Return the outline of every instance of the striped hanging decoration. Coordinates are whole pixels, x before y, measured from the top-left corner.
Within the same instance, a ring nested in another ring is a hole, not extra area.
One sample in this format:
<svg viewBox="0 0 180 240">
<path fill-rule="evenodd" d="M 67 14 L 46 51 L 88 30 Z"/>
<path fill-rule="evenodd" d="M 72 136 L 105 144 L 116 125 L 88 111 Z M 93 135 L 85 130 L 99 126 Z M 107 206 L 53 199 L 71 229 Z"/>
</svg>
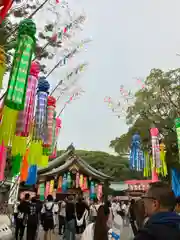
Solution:
<svg viewBox="0 0 180 240">
<path fill-rule="evenodd" d="M 52 134 L 52 143 L 50 147 L 49 154 L 50 155 L 49 158 L 52 159 L 56 157 L 56 112 L 54 111 L 53 123 Z"/>
<path fill-rule="evenodd" d="M 35 115 L 35 119 L 33 135 L 33 139 L 30 145 L 30 151 L 28 160 L 30 165 L 34 165 L 36 164 L 41 167 L 45 163 L 42 163 L 42 159 L 45 160 L 45 157 L 42 158 L 43 154 L 43 150 L 42 143 L 44 141 L 45 137 L 44 135 L 46 126 L 47 116 L 47 105 L 48 93 L 50 86 L 48 82 L 45 77 L 40 77 L 42 78 L 39 78 L 37 94 L 37 102 Z M 48 156 L 47 158 L 46 156 L 46 164 L 47 162 Z"/>
<path fill-rule="evenodd" d="M 136 134 L 133 135 L 132 139 L 130 155 L 130 168 L 137 171 L 142 171 L 144 168 L 144 155 L 142 150 L 141 149 L 141 140 L 140 135 L 136 133 Z"/>
<path fill-rule="evenodd" d="M 54 115 L 56 104 L 56 100 L 53 96 L 49 96 L 47 102 L 47 123 L 44 142 L 43 147 L 45 148 L 43 149 L 44 155 L 50 155 L 50 151 L 53 141 L 53 125 Z"/>
<path fill-rule="evenodd" d="M 161 166 L 160 156 L 159 139 L 158 140 L 159 134 L 159 130 L 156 128 L 151 128 L 150 130 L 152 146 L 152 181 L 154 182 L 158 181 L 158 174 L 157 176 L 158 171 L 157 169 L 161 168 L 162 164 Z"/>
<path fill-rule="evenodd" d="M 176 130 L 177 134 L 177 139 L 178 145 L 179 155 L 179 159 L 180 157 L 180 118 L 176 118 L 175 121 Z"/>
<path fill-rule="evenodd" d="M 2 89 L 3 85 L 3 79 L 6 69 L 6 55 L 4 50 L 2 46 L 0 46 L 0 89 Z"/>
<path fill-rule="evenodd" d="M 18 42 L 14 57 L 13 63 L 9 79 L 8 87 L 3 109 L 2 118 L 0 129 L 0 143 L 4 141 L 5 146 L 12 145 L 12 139 L 14 135 L 15 131 L 18 112 L 24 109 L 25 99 L 26 95 L 27 83 L 32 56 L 35 48 L 35 39 L 36 27 L 34 23 L 31 19 L 25 19 L 19 24 L 18 35 Z"/>
</svg>

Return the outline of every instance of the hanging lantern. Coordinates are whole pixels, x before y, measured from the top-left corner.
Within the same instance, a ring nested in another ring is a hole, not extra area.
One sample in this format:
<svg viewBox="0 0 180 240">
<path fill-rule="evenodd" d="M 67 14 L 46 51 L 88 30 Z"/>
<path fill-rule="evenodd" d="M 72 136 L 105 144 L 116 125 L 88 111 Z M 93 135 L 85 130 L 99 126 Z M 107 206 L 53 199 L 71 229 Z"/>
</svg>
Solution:
<svg viewBox="0 0 180 240">
<path fill-rule="evenodd" d="M 90 199 L 94 199 L 95 197 L 95 186 L 93 181 L 91 181 L 90 184 Z"/>
<path fill-rule="evenodd" d="M 58 192 L 62 192 L 62 188 L 63 180 L 62 176 L 60 176 L 58 182 L 58 190 L 57 188 Z"/>
<path fill-rule="evenodd" d="M 65 173 L 63 177 L 62 191 L 65 192 L 67 191 L 67 178 Z"/>
<path fill-rule="evenodd" d="M 54 180 L 53 178 L 50 182 L 50 186 L 49 193 L 50 194 L 52 195 L 54 190 Z"/>
<path fill-rule="evenodd" d="M 79 181 L 80 175 L 79 177 L 79 172 L 77 172 L 76 175 L 76 188 L 79 188 Z"/>
<path fill-rule="evenodd" d="M 49 194 L 50 184 L 50 182 L 49 181 L 47 182 L 46 183 L 45 196 L 46 199 Z"/>
<path fill-rule="evenodd" d="M 71 179 L 71 174 L 72 173 L 68 172 L 67 177 L 67 184 L 68 188 L 71 188 L 72 178 Z"/>
<path fill-rule="evenodd" d="M 79 185 L 82 190 L 83 187 L 83 174 L 81 174 L 79 180 Z"/>
<path fill-rule="evenodd" d="M 144 167 L 144 158 L 143 153 L 141 149 L 141 140 L 139 134 L 134 134 L 132 138 L 131 148 L 130 155 L 130 168 L 137 171 L 142 171 Z"/>
<path fill-rule="evenodd" d="M 25 19 L 19 24 L 18 37 L 18 41 L 17 48 L 15 52 L 13 63 L 10 75 L 7 92 L 4 104 L 5 104 L 3 111 L 1 124 L 0 135 L 0 142 L 4 141 L 5 147 L 12 143 L 12 138 L 14 135 L 15 131 L 18 112 L 24 109 L 25 99 L 26 96 L 27 82 L 32 55 L 35 47 L 35 39 L 36 27 L 34 23 L 31 19 Z"/>
<path fill-rule="evenodd" d="M 39 193 L 40 197 L 40 200 L 43 201 L 44 201 L 45 197 L 45 187 L 44 183 L 41 183 L 40 186 L 40 195 Z"/>
</svg>

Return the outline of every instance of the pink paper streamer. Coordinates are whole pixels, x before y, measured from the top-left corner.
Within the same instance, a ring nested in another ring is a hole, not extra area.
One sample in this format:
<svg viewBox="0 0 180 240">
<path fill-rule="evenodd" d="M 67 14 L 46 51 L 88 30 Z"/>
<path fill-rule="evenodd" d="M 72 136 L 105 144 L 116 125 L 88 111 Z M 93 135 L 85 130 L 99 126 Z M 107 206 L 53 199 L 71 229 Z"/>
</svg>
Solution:
<svg viewBox="0 0 180 240">
<path fill-rule="evenodd" d="M 5 169 L 6 163 L 7 151 L 6 146 L 5 148 L 3 141 L 2 144 L 0 147 L 0 181 L 3 181 L 5 177 L 4 176 Z"/>
<path fill-rule="evenodd" d="M 157 171 L 156 173 L 156 169 L 153 169 L 152 172 L 152 182 L 158 182 L 159 181 Z"/>
</svg>

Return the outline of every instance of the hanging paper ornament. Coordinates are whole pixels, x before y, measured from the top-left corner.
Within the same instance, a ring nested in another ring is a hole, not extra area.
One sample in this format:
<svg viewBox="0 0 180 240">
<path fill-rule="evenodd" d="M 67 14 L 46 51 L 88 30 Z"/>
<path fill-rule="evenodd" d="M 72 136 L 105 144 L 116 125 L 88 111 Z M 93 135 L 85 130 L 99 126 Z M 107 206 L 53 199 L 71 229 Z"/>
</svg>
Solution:
<svg viewBox="0 0 180 240">
<path fill-rule="evenodd" d="M 145 151 L 144 154 L 144 169 L 143 173 L 144 177 L 148 177 L 151 176 L 152 172 L 152 157 L 149 153 Z"/>
<path fill-rule="evenodd" d="M 79 184 L 80 180 L 79 172 L 77 172 L 76 175 L 76 188 L 79 188 Z"/>
<path fill-rule="evenodd" d="M 90 184 L 90 199 L 94 199 L 95 197 L 95 186 L 93 181 L 91 181 Z"/>
<path fill-rule="evenodd" d="M 6 59 L 5 52 L 2 46 L 0 46 L 0 89 L 2 89 L 3 83 L 3 79 L 6 68 Z"/>
<path fill-rule="evenodd" d="M 37 180 L 37 166 L 35 165 L 33 165 L 29 167 L 27 180 L 26 181 L 26 185 L 35 185 Z"/>
<path fill-rule="evenodd" d="M 67 177 L 67 184 L 68 188 L 72 188 L 71 187 L 72 180 L 70 172 L 68 172 Z"/>
<path fill-rule="evenodd" d="M 143 153 L 141 149 L 141 140 L 139 134 L 137 134 L 137 133 L 133 135 L 132 139 L 130 155 L 130 168 L 133 169 L 137 171 L 142 171 L 144 167 L 144 158 Z"/>
<path fill-rule="evenodd" d="M 18 37 L 18 41 L 17 48 L 15 52 L 13 63 L 10 75 L 7 92 L 4 104 L 2 122 L 1 120 L 0 142 L 4 141 L 5 147 L 12 143 L 12 138 L 14 134 L 16 125 L 17 116 L 19 111 L 24 109 L 27 85 L 27 80 L 32 56 L 35 46 L 35 39 L 36 27 L 34 23 L 31 19 L 25 19 L 19 24 Z"/>
<path fill-rule="evenodd" d="M 26 94 L 25 108 L 24 110 L 19 112 L 16 127 L 16 135 L 21 136 L 28 137 L 30 132 L 30 127 L 31 127 L 34 115 L 35 98 L 36 94 L 36 90 L 38 81 L 38 77 L 40 72 L 40 66 L 38 62 L 32 62 L 31 64 L 30 73 L 28 78 L 28 82 Z"/>
<path fill-rule="evenodd" d="M 180 157 L 180 118 L 176 118 L 175 121 L 176 130 L 177 134 L 178 145 L 179 153 L 179 159 Z"/>
<path fill-rule="evenodd" d="M 79 180 L 79 185 L 82 190 L 83 187 L 83 174 L 81 174 Z"/>
<path fill-rule="evenodd" d="M 45 196 L 46 199 L 49 194 L 50 182 L 49 181 L 47 182 L 46 183 Z"/>
<path fill-rule="evenodd" d="M 45 187 L 44 183 L 41 183 L 39 189 L 40 187 L 40 193 L 39 194 L 40 196 L 40 200 L 43 201 L 44 201 L 45 197 Z"/>
<path fill-rule="evenodd" d="M 46 162 L 48 162 L 48 156 L 44 156 L 43 155 L 43 150 L 42 143 L 44 140 L 45 131 L 47 116 L 47 105 L 48 91 L 50 87 L 50 86 L 46 78 L 42 77 L 39 80 L 38 84 L 37 97 L 37 102 L 35 115 L 35 119 L 33 135 L 33 139 L 31 143 L 30 148 L 29 156 L 28 160 L 30 165 L 36 164 L 41 167 L 42 165 L 42 158 L 45 162 L 45 158 L 46 158 Z"/>
<path fill-rule="evenodd" d="M 2 24 L 2 23 L 11 7 L 13 2 L 13 0 L 1 0 L 0 5 L 0 24 Z"/>
<path fill-rule="evenodd" d="M 176 197 L 180 197 L 180 172 L 176 169 L 171 169 L 172 181 L 171 180 L 172 189 Z"/>
<path fill-rule="evenodd" d="M 3 181 L 4 180 L 4 176 L 6 164 L 7 150 L 8 149 L 4 146 L 3 141 L 0 147 L 0 181 Z"/>
<path fill-rule="evenodd" d="M 64 174 L 63 179 L 62 187 L 62 191 L 65 192 L 67 191 L 67 179 L 66 174 Z"/>
<path fill-rule="evenodd" d="M 62 176 L 60 176 L 58 182 L 58 189 L 57 190 L 58 192 L 62 192 L 62 188 L 63 180 Z"/>
<path fill-rule="evenodd" d="M 53 178 L 50 182 L 49 194 L 52 195 L 54 190 L 54 180 Z"/>
<path fill-rule="evenodd" d="M 160 155 L 159 140 L 158 138 L 159 134 L 159 130 L 156 128 L 151 128 L 150 131 L 151 136 L 152 148 L 152 152 L 153 166 L 151 167 L 156 168 L 160 168 L 161 166 Z"/>
<path fill-rule="evenodd" d="M 53 123 L 54 115 L 56 104 L 56 99 L 54 97 L 50 96 L 49 95 L 47 102 L 47 125 L 45 130 L 44 145 L 43 143 L 44 149 L 45 150 L 46 148 L 46 155 L 49 155 L 51 145 L 53 144 Z"/>
</svg>

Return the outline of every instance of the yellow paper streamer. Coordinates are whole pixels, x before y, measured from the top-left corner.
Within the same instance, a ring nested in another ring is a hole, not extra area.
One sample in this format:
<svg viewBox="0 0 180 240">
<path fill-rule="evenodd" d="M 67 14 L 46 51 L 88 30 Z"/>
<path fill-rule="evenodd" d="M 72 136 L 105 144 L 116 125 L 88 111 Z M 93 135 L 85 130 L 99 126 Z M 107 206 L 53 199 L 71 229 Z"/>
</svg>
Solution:
<svg viewBox="0 0 180 240">
<path fill-rule="evenodd" d="M 54 180 L 51 180 L 50 183 L 49 194 L 52 194 L 54 189 Z"/>
<path fill-rule="evenodd" d="M 43 155 L 41 157 L 41 162 L 40 160 L 38 166 L 41 167 L 47 167 L 48 165 L 49 156 Z"/>
<path fill-rule="evenodd" d="M 24 156 L 26 152 L 27 142 L 27 137 L 16 136 L 16 134 L 13 139 L 12 146 L 12 156 L 16 156 L 16 155 L 20 154 L 20 156 Z"/>
<path fill-rule="evenodd" d="M 29 165 L 37 165 L 37 166 L 41 165 L 41 161 L 43 150 L 42 146 L 42 142 L 37 140 L 33 140 L 30 145 L 29 150 L 28 161 Z"/>
<path fill-rule="evenodd" d="M 16 127 L 16 124 L 18 113 L 19 112 L 6 106 L 4 106 L 2 114 L 2 119 L 0 129 L 0 142 L 1 144 L 3 140 L 4 142 L 4 144 L 7 148 L 7 146 L 12 144 L 13 139 Z"/>
<path fill-rule="evenodd" d="M 0 46 L 0 88 L 2 88 L 3 84 L 3 80 L 4 74 L 6 70 L 6 59 L 5 52 L 2 46 Z"/>
</svg>

